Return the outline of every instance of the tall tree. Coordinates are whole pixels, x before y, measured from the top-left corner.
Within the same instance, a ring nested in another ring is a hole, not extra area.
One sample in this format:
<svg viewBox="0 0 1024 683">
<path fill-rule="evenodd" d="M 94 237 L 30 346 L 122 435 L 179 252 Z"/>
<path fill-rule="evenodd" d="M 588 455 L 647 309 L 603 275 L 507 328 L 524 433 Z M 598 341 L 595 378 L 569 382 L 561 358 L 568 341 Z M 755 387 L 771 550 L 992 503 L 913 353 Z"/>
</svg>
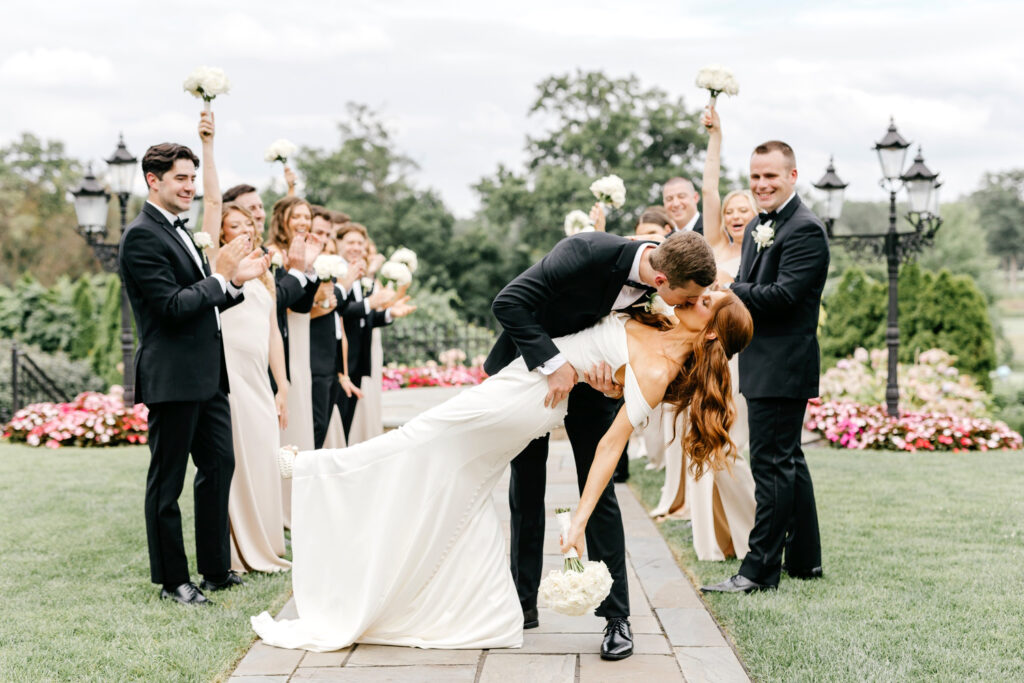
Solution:
<svg viewBox="0 0 1024 683">
<path fill-rule="evenodd" d="M 1016 289 L 1018 269 L 1024 256 L 1024 169 L 1014 169 L 1009 171 L 994 173 L 986 173 L 983 179 L 981 189 L 974 193 L 972 198 L 977 206 L 981 223 L 985 230 L 991 252 L 1000 257 L 1006 269 L 1011 292 Z"/>
</svg>

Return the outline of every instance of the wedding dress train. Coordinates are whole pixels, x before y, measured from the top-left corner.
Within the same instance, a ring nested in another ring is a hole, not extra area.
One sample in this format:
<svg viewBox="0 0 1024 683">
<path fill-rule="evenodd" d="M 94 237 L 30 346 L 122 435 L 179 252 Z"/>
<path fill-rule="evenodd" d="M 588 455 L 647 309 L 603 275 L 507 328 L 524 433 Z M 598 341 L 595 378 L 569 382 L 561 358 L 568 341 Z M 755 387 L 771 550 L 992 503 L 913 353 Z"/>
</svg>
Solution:
<svg viewBox="0 0 1024 683">
<path fill-rule="evenodd" d="M 349 448 L 299 453 L 294 465 L 292 508 L 293 587 L 299 619 L 275 621 L 267 612 L 252 618 L 253 628 L 268 645 L 321 651 L 337 650 L 355 642 L 433 648 L 492 648 L 521 646 L 523 616 L 506 557 L 504 534 L 490 494 L 511 460 L 531 440 L 550 431 L 564 419 L 566 402 L 553 409 L 543 407 L 548 382 L 540 372 L 529 372 L 520 357 L 499 373 L 411 420 L 405 426 Z M 600 360 L 625 369 L 624 397 L 632 424 L 643 424 L 651 412 L 629 367 L 624 316 L 610 315 L 588 330 L 554 340 L 560 351 L 576 368 L 588 368 Z"/>
</svg>

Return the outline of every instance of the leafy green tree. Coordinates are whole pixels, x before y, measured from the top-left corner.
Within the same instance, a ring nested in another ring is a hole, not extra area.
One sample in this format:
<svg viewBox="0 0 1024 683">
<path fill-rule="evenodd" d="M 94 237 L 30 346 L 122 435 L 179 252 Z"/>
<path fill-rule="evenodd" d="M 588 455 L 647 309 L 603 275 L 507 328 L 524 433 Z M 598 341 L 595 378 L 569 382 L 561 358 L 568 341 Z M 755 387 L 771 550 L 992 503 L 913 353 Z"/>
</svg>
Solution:
<svg viewBox="0 0 1024 683">
<path fill-rule="evenodd" d="M 118 367 L 122 361 L 121 346 L 121 281 L 116 275 L 108 275 L 103 290 L 103 300 L 100 310 L 96 341 L 92 356 L 92 369 L 108 383 L 121 383 L 123 379 L 123 370 Z"/>
<path fill-rule="evenodd" d="M 75 313 L 75 327 L 69 352 L 71 358 L 76 360 L 88 358 L 96 343 L 97 323 L 95 312 L 95 296 L 90 279 L 82 276 L 75 284 L 72 296 L 72 303 Z"/>
<path fill-rule="evenodd" d="M 985 231 L 989 247 L 992 253 L 999 257 L 1007 271 L 1008 281 L 1012 292 L 1016 289 L 1018 269 L 1024 256 L 1024 168 L 997 173 L 985 173 L 981 189 L 974 193 L 972 199 L 978 210 L 981 224 Z"/>
</svg>

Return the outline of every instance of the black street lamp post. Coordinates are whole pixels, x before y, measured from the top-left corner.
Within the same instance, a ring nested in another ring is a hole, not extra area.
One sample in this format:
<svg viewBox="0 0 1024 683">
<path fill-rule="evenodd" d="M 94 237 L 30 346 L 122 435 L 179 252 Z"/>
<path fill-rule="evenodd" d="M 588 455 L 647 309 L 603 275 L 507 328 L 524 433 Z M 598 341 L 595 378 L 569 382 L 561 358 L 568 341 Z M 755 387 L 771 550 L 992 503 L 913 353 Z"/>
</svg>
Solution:
<svg viewBox="0 0 1024 683">
<path fill-rule="evenodd" d="M 898 271 L 900 262 L 911 258 L 931 243 L 942 222 L 939 215 L 937 174 L 926 167 L 919 147 L 913 163 L 906 172 L 902 172 L 909 143 L 899 133 L 891 120 L 886 135 L 875 144 L 883 174 L 880 185 L 890 193 L 888 231 L 881 234 L 835 234 L 834 227 L 841 213 L 843 191 L 847 185 L 836 174 L 831 159 L 825 174 L 814 186 L 826 193 L 827 201 L 825 224 L 830 239 L 849 242 L 857 251 L 886 256 L 888 276 L 888 312 L 886 330 L 886 340 L 888 352 L 888 370 L 886 390 L 887 413 L 895 418 L 899 416 L 898 360 L 899 338 L 898 313 Z M 907 188 L 909 208 L 906 218 L 912 229 L 909 233 L 898 231 L 896 198 L 898 190 Z M 879 254 L 878 237 L 885 237 Z"/>
<path fill-rule="evenodd" d="M 106 243 L 107 232 L 106 224 L 110 194 L 93 174 L 90 166 L 80 186 L 72 191 L 78 220 L 78 231 L 92 248 L 104 271 L 118 273 L 118 242 Z M 137 160 L 127 151 L 122 134 L 113 155 L 108 160 L 110 187 L 118 198 L 120 213 L 120 234 L 125 233 L 127 210 Z M 131 312 L 126 290 L 122 281 L 121 286 L 121 339 L 123 374 L 124 402 L 127 407 L 134 405 L 134 338 L 131 323 Z"/>
</svg>

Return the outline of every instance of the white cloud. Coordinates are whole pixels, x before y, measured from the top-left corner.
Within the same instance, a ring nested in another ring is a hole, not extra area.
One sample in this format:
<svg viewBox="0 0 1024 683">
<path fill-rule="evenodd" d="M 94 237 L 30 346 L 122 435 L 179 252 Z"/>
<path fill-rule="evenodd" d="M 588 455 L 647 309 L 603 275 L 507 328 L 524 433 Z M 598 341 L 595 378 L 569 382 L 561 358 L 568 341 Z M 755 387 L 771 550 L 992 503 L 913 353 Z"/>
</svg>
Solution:
<svg viewBox="0 0 1024 683">
<path fill-rule="evenodd" d="M 90 88 L 95 87 L 108 88 L 117 84 L 116 71 L 110 59 L 87 52 L 68 48 L 51 48 L 37 47 L 32 49 L 15 52 L 0 63 L 0 84 L 33 89 L 44 88 Z"/>
</svg>

